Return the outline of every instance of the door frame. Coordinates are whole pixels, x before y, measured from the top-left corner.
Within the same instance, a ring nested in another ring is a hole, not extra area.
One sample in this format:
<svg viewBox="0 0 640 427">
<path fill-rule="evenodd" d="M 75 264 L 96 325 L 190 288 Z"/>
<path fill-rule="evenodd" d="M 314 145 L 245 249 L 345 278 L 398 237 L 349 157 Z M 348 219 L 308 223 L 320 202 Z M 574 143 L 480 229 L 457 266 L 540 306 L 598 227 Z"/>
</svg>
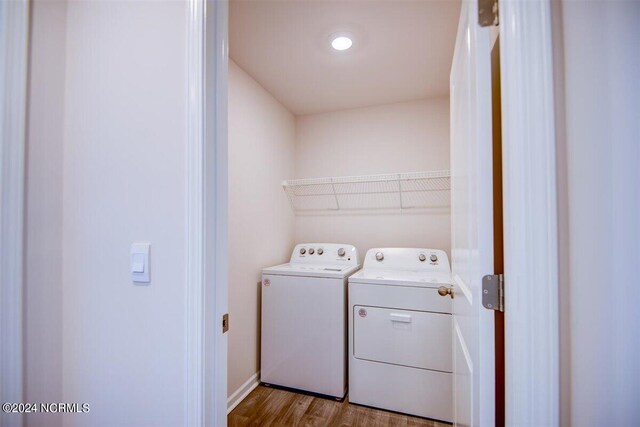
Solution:
<svg viewBox="0 0 640 427">
<path fill-rule="evenodd" d="M 559 425 L 559 359 L 557 209 L 553 70 L 550 1 L 524 2 L 517 0 L 500 0 L 500 44 L 502 88 L 503 173 L 505 275 L 506 425 Z M 226 426 L 226 406 L 227 344 L 219 326 L 222 314 L 226 312 L 228 288 L 227 271 L 227 130 L 228 0 L 190 0 L 189 37 L 190 42 L 189 79 L 199 90 L 190 91 L 189 138 L 188 167 L 188 309 L 187 334 L 187 396 L 197 400 L 186 404 L 186 420 L 198 421 L 187 425 Z"/>
<path fill-rule="evenodd" d="M 186 257 L 185 383 L 184 425 L 191 427 L 226 425 L 227 409 L 227 337 L 222 331 L 222 316 L 227 310 L 227 255 L 228 212 L 227 195 L 227 130 L 228 0 L 189 0 L 187 20 L 187 77 L 188 97 L 187 101 L 186 218 Z"/>
<path fill-rule="evenodd" d="M 187 102 L 186 197 L 186 256 L 185 343 L 185 393 L 184 426 L 203 426 L 205 417 L 204 382 L 205 358 L 207 354 L 204 347 L 205 312 L 204 308 L 205 294 L 204 269 L 204 210 L 202 196 L 204 192 L 204 106 L 203 96 L 204 86 L 204 31 L 205 3 L 199 0 L 190 0 L 188 4 L 186 49 L 187 81 Z"/>
<path fill-rule="evenodd" d="M 227 377 L 227 338 L 222 331 L 221 319 L 227 308 L 227 175 L 227 132 L 228 2 L 224 0 L 189 0 L 186 28 L 187 76 L 187 92 L 186 221 L 186 231 L 185 366 L 185 379 L 184 426 L 194 427 L 226 425 Z"/>
<path fill-rule="evenodd" d="M 551 8 L 550 0 L 533 1 L 501 0 L 499 10 L 500 51 L 501 61 L 504 246 L 505 308 L 505 405 L 506 425 L 533 426 L 559 426 L 559 282 L 558 275 L 557 184 Z"/>
<path fill-rule="evenodd" d="M 204 271 L 206 291 L 205 308 L 205 348 L 208 349 L 205 368 L 205 400 L 210 409 L 205 420 L 206 426 L 225 426 L 227 422 L 227 357 L 228 339 L 222 328 L 223 315 L 228 311 L 228 124 L 227 114 L 228 104 L 228 0 L 206 0 L 205 28 L 204 41 L 205 52 L 204 99 L 205 103 L 204 140 L 204 192 L 203 197 L 204 203 L 205 267 Z"/>
<path fill-rule="evenodd" d="M 2 70 L 0 85 L 0 379 L 0 402 L 22 402 L 23 354 L 22 342 L 23 320 L 23 251 L 24 199 L 27 91 L 29 22 L 29 2 L 25 0 L 17 0 L 0 3 L 0 66 Z M 22 414 L 5 414 L 3 411 L 0 415 L 0 426 L 22 426 Z"/>
</svg>

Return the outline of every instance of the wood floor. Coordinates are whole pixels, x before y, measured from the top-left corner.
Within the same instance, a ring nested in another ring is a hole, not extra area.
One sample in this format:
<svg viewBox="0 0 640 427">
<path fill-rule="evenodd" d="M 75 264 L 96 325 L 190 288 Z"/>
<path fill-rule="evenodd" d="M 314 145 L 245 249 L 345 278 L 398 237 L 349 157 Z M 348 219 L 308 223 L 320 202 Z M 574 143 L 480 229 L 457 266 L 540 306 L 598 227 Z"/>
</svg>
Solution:
<svg viewBox="0 0 640 427">
<path fill-rule="evenodd" d="M 260 385 L 243 400 L 228 416 L 228 427 L 261 426 L 363 426 L 435 427 L 451 427 L 446 423 L 379 410 L 348 403 L 348 398 L 343 402 L 264 386 Z"/>
</svg>

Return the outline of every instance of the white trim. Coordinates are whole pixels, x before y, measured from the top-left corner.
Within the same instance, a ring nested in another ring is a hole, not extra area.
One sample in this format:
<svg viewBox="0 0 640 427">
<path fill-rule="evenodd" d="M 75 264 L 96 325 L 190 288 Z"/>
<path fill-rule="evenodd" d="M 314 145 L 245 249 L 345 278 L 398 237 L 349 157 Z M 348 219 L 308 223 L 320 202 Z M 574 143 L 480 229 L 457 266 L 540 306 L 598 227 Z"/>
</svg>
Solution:
<svg viewBox="0 0 640 427">
<path fill-rule="evenodd" d="M 550 2 L 546 0 L 538 1 L 505 0 L 500 3 L 500 35 L 502 90 L 505 287 L 506 399 L 506 424 L 522 426 L 557 426 L 559 422 L 559 357 L 557 212 L 554 104 Z"/>
<path fill-rule="evenodd" d="M 205 258 L 204 239 L 204 107 L 204 5 L 204 0 L 189 0 L 187 28 L 187 144 L 186 237 L 186 293 L 185 310 L 186 316 L 185 351 L 185 391 L 184 426 L 200 427 L 205 425 L 205 361 L 205 339 L 204 335 L 205 315 L 205 293 L 204 270 Z"/>
<path fill-rule="evenodd" d="M 453 317 L 454 330 L 454 334 L 459 344 L 471 376 L 473 376 L 474 367 L 472 358 L 471 357 L 465 340 L 456 317 Z"/>
<path fill-rule="evenodd" d="M 205 247 L 205 287 L 206 293 L 204 333 L 206 338 L 205 347 L 205 425 L 219 427 L 227 426 L 227 335 L 222 333 L 221 323 L 222 315 L 227 312 L 228 296 L 228 158 L 227 136 L 228 38 L 228 2 L 224 0 L 206 0 L 205 27 L 205 112 L 204 193 L 203 197 L 205 210 L 204 225 Z M 233 330 L 233 312 L 230 316 L 230 329 Z"/>
<path fill-rule="evenodd" d="M 459 275 L 454 273 L 453 275 L 453 279 L 460 289 L 470 305 L 474 304 L 473 303 L 473 297 L 471 289 L 469 287 L 463 280 Z"/>
<path fill-rule="evenodd" d="M 260 383 L 260 373 L 259 371 L 253 375 L 232 394 L 227 400 L 227 415 L 233 411 Z"/>
<path fill-rule="evenodd" d="M 23 390 L 22 379 L 23 375 L 22 346 L 23 252 L 24 170 L 28 60 L 29 1 L 25 0 L 1 2 L 0 7 L 0 187 L 0 379 L 0 402 L 21 402 Z M 22 425 L 23 419 L 21 415 L 2 413 L 0 415 L 0 425 L 5 427 Z"/>
</svg>

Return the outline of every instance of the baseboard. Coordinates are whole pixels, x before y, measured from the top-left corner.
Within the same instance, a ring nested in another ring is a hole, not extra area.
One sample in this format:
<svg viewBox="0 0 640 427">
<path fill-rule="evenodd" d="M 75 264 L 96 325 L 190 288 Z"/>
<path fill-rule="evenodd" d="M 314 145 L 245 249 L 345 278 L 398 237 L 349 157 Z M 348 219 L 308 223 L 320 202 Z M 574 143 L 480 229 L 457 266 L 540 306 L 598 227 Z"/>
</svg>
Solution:
<svg viewBox="0 0 640 427">
<path fill-rule="evenodd" d="M 260 381 L 260 373 L 259 371 L 253 375 L 232 394 L 227 400 L 227 415 L 240 403 L 259 385 Z"/>
</svg>

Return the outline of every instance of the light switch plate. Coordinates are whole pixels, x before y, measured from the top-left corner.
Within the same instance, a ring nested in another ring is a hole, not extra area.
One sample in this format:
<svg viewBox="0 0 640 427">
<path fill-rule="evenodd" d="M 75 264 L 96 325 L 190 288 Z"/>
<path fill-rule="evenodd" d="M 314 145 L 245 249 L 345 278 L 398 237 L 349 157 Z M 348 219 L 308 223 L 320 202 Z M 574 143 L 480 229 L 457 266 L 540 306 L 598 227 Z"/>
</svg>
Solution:
<svg viewBox="0 0 640 427">
<path fill-rule="evenodd" d="M 149 260 L 150 248 L 150 243 L 133 243 L 131 247 L 130 258 L 130 269 L 132 281 L 136 283 L 150 283 L 150 264 Z"/>
</svg>

